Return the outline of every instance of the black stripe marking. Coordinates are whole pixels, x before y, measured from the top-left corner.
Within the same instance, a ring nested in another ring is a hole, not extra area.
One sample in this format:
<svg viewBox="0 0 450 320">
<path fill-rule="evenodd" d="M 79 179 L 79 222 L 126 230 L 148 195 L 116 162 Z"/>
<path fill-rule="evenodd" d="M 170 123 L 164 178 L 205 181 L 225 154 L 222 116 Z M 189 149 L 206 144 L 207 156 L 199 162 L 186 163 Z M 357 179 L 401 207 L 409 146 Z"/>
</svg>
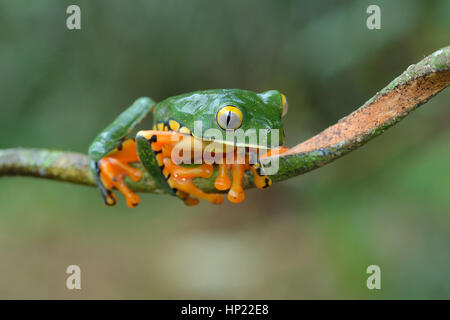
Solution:
<svg viewBox="0 0 450 320">
<path fill-rule="evenodd" d="M 126 137 L 125 137 L 121 139 L 117 148 L 118 151 L 121 151 L 123 148 L 123 143 L 126 139 Z"/>
</svg>

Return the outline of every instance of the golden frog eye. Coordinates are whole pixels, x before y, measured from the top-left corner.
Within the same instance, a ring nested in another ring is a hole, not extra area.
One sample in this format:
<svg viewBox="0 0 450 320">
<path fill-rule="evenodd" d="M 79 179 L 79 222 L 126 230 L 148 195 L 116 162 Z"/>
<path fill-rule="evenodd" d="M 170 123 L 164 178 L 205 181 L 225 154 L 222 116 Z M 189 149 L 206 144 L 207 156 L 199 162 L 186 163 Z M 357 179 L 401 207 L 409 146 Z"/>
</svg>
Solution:
<svg viewBox="0 0 450 320">
<path fill-rule="evenodd" d="M 229 105 L 229 106 L 222 107 L 217 113 L 216 120 L 218 124 L 222 129 L 227 130 L 233 130 L 237 129 L 241 126 L 243 118 L 242 112 L 236 107 L 234 106 Z"/>
<path fill-rule="evenodd" d="M 288 103 L 285 95 L 283 94 L 281 94 L 282 104 L 282 117 L 283 117 L 287 114 L 288 110 Z"/>
</svg>

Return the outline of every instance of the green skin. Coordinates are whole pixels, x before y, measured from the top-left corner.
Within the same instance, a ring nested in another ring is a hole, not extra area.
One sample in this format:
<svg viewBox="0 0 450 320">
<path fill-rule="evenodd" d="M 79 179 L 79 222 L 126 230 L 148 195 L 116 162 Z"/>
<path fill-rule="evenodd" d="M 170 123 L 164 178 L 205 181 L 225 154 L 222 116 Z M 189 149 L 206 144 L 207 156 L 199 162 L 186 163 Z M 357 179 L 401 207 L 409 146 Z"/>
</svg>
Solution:
<svg viewBox="0 0 450 320">
<path fill-rule="evenodd" d="M 98 161 L 120 145 L 123 141 L 151 111 L 153 105 L 153 125 L 163 121 L 174 120 L 191 130 L 195 136 L 201 138 L 194 129 L 194 121 L 201 121 L 202 127 L 202 136 L 205 131 L 212 128 L 224 131 L 216 122 L 216 114 L 224 106 L 231 105 L 239 108 L 244 118 L 240 127 L 244 132 L 250 129 L 279 129 L 279 141 L 273 145 L 282 145 L 284 141 L 283 125 L 281 121 L 282 115 L 282 97 L 280 92 L 273 90 L 258 94 L 251 91 L 236 89 L 216 89 L 212 90 L 197 91 L 168 98 L 156 104 L 152 99 L 144 97 L 135 101 L 133 105 L 123 112 L 107 127 L 96 137 L 90 146 L 89 151 L 90 166 L 101 193 L 104 197 L 108 192 L 99 179 Z M 144 136 L 136 135 L 137 150 L 141 164 L 145 167 L 158 185 L 167 192 L 173 194 L 157 164 L 156 158 L 149 142 Z M 267 145 L 272 145 L 271 131 L 267 133 Z"/>
</svg>

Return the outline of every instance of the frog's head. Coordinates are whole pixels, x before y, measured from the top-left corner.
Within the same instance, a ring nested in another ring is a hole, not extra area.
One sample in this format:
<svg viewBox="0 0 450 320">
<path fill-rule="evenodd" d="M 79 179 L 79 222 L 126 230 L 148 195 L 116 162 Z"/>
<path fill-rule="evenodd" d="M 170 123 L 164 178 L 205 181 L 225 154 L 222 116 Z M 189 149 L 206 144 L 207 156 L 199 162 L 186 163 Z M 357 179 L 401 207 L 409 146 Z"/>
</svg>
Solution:
<svg viewBox="0 0 450 320">
<path fill-rule="evenodd" d="M 198 91 L 169 98 L 159 103 L 154 111 L 155 117 L 158 121 L 168 121 L 172 119 L 177 121 L 184 126 L 190 129 L 195 137 L 239 146 L 262 147 L 282 146 L 284 142 L 283 125 L 281 119 L 286 114 L 288 106 L 285 96 L 277 90 L 272 90 L 261 93 L 237 89 L 217 89 L 213 90 Z M 239 128 L 246 133 L 245 142 L 236 139 L 232 133 L 238 133 Z"/>
</svg>

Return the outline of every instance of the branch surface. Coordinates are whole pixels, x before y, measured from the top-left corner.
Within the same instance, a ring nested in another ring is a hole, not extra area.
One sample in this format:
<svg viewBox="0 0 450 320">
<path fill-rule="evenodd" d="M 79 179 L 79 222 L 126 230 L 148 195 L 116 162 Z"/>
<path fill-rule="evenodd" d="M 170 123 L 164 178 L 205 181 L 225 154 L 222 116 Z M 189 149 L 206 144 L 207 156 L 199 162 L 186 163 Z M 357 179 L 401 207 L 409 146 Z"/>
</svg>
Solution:
<svg viewBox="0 0 450 320">
<path fill-rule="evenodd" d="M 450 45 L 433 53 L 414 65 L 409 66 L 405 72 L 400 75 L 357 110 L 340 120 L 336 123 L 310 139 L 295 146 L 279 156 L 280 170 L 271 178 L 275 181 L 281 181 L 310 171 L 331 162 L 356 149 L 394 125 L 404 118 L 411 112 L 450 85 Z M 94 186 L 94 181 L 89 168 L 89 162 L 86 155 L 77 153 L 40 149 L 27 149 L 17 148 L 13 149 L 0 150 L 0 176 L 15 175 L 37 177 Z M 143 177 L 137 184 L 126 178 L 127 183 L 133 191 L 162 193 L 146 171 L 142 169 Z M 213 186 L 217 172 L 209 179 L 198 178 L 194 181 L 198 187 L 208 192 L 217 191 Z M 244 188 L 253 187 L 252 173 L 247 172 L 243 182 Z M 136 164 L 136 167 L 143 169 L 142 165 Z"/>
</svg>

